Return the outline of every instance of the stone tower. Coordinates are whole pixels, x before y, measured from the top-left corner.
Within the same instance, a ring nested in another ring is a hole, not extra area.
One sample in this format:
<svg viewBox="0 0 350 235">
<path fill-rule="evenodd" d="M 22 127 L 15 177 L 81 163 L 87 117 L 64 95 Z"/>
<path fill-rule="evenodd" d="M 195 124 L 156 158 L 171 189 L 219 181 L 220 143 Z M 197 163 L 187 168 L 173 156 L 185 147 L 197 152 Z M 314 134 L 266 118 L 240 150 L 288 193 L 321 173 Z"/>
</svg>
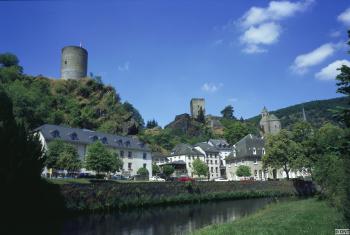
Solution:
<svg viewBox="0 0 350 235">
<path fill-rule="evenodd" d="M 203 110 L 204 116 L 205 114 L 205 99 L 201 98 L 193 98 L 192 100 L 191 98 L 190 106 L 191 116 L 196 119 L 198 116 L 200 108 L 201 109 Z"/>
<path fill-rule="evenodd" d="M 270 134 L 274 134 L 278 133 L 281 129 L 281 123 L 279 119 L 273 114 L 270 115 L 266 107 L 264 107 L 261 113 L 262 119 L 261 117 L 260 123 L 260 127 L 261 135 L 266 136 L 264 135 Z"/>
<path fill-rule="evenodd" d="M 88 54 L 87 50 L 81 47 L 75 46 L 67 46 L 62 49 L 61 62 L 61 78 L 64 79 L 79 79 L 87 76 L 87 72 Z"/>
</svg>

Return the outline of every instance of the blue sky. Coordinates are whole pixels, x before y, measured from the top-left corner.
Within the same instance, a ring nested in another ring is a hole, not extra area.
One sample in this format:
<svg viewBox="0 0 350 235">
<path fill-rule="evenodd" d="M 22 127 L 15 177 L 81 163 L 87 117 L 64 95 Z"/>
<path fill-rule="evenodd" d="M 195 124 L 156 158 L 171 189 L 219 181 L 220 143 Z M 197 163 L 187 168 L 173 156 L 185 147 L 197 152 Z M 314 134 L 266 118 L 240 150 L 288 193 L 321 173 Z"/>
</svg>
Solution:
<svg viewBox="0 0 350 235">
<path fill-rule="evenodd" d="M 18 56 L 25 73 L 33 75 L 41 74 L 54 78 L 60 78 L 60 58 L 61 48 L 67 45 L 82 45 L 89 51 L 89 60 L 88 71 L 102 76 L 104 83 L 114 86 L 123 100 L 131 102 L 140 112 L 146 121 L 155 118 L 162 126 L 172 121 L 177 114 L 188 112 L 191 97 L 202 97 L 206 99 L 206 109 L 209 114 L 218 115 L 225 106 L 230 104 L 234 106 L 237 116 L 247 118 L 259 114 L 264 105 L 272 110 L 307 101 L 337 97 L 334 76 L 336 72 L 335 68 L 342 64 L 350 64 L 345 43 L 347 39 L 346 31 L 350 28 L 350 2 L 346 0 L 301 0 L 297 1 L 225 0 L 152 0 L 146 1 L 128 0 L 123 1 L 56 1 L 0 2 L 0 22 L 2 22 L 0 40 L 0 52 L 12 52 Z"/>
</svg>

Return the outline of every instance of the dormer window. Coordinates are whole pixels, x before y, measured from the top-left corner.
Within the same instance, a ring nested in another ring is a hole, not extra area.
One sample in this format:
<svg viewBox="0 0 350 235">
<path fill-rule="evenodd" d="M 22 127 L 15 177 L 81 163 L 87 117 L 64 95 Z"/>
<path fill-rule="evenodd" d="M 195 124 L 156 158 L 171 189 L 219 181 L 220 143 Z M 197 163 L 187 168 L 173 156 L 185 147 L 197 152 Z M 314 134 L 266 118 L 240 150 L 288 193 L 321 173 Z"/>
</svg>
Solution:
<svg viewBox="0 0 350 235">
<path fill-rule="evenodd" d="M 52 137 L 55 138 L 60 138 L 60 134 L 58 130 L 54 130 L 50 132 Z"/>
<path fill-rule="evenodd" d="M 125 142 L 126 146 L 129 147 L 130 145 L 130 141 L 129 140 Z"/>
<path fill-rule="evenodd" d="M 78 140 L 78 137 L 77 133 L 73 132 L 69 134 L 71 140 Z"/>
<path fill-rule="evenodd" d="M 106 137 L 102 137 L 104 138 L 101 138 L 101 142 L 104 144 L 107 144 L 108 142 L 107 138 Z"/>
<path fill-rule="evenodd" d="M 119 138 L 118 143 L 119 145 L 123 145 L 123 141 L 120 139 Z"/>
<path fill-rule="evenodd" d="M 91 136 L 89 137 L 93 142 L 98 140 L 98 137 L 96 136 Z"/>
</svg>

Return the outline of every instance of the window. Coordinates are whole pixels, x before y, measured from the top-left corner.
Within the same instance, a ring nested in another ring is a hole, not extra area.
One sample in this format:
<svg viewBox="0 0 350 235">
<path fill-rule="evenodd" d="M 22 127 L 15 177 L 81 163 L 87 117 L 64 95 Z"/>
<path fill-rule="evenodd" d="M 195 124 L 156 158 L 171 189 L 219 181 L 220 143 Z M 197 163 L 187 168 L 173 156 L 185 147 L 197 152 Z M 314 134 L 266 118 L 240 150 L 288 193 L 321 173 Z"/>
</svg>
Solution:
<svg viewBox="0 0 350 235">
<path fill-rule="evenodd" d="M 123 142 L 120 138 L 118 141 L 118 145 L 123 145 Z"/>
<path fill-rule="evenodd" d="M 254 176 L 257 177 L 257 170 L 254 170 Z"/>
<path fill-rule="evenodd" d="M 120 151 L 120 156 L 123 157 L 124 157 L 124 151 Z"/>
<path fill-rule="evenodd" d="M 50 132 L 52 136 L 52 137 L 56 138 L 60 138 L 60 134 L 58 130 L 54 130 Z"/>
<path fill-rule="evenodd" d="M 69 134 L 69 135 L 72 141 L 73 140 L 78 140 L 78 137 L 76 133 L 74 132 L 72 133 Z"/>
<path fill-rule="evenodd" d="M 143 158 L 145 161 L 147 157 L 147 153 L 143 153 Z"/>
<path fill-rule="evenodd" d="M 64 62 L 65 66 L 67 64 L 67 60 L 65 60 Z"/>
<path fill-rule="evenodd" d="M 215 168 L 216 173 L 218 173 L 218 167 Z"/>
<path fill-rule="evenodd" d="M 145 162 L 143 165 L 143 168 L 146 168 L 147 164 Z"/>
<path fill-rule="evenodd" d="M 130 150 L 128 153 L 128 158 L 132 158 L 132 152 Z"/>
<path fill-rule="evenodd" d="M 214 168 L 212 166 L 211 168 L 211 172 L 213 173 L 214 172 Z"/>
<path fill-rule="evenodd" d="M 106 137 L 103 137 L 101 140 L 101 141 L 103 144 L 107 144 L 108 142 Z"/>
<path fill-rule="evenodd" d="M 97 141 L 98 139 L 98 137 L 96 136 L 90 136 L 89 138 L 93 141 Z"/>
<path fill-rule="evenodd" d="M 209 164 L 209 160 L 206 160 L 207 164 Z"/>
<path fill-rule="evenodd" d="M 265 153 L 265 149 L 263 147 L 262 149 L 262 155 L 266 154 Z"/>
<path fill-rule="evenodd" d="M 213 160 L 210 160 L 210 163 L 213 164 Z"/>
<path fill-rule="evenodd" d="M 132 163 L 128 163 L 128 169 L 131 170 L 132 168 Z"/>
<path fill-rule="evenodd" d="M 126 141 L 125 143 L 127 147 L 130 146 L 130 141 Z"/>
<path fill-rule="evenodd" d="M 254 146 L 253 151 L 253 155 L 256 155 L 256 148 Z"/>
<path fill-rule="evenodd" d="M 217 160 L 215 160 L 215 164 L 217 164 Z"/>
<path fill-rule="evenodd" d="M 257 159 L 255 159 L 254 164 L 257 164 Z"/>
</svg>

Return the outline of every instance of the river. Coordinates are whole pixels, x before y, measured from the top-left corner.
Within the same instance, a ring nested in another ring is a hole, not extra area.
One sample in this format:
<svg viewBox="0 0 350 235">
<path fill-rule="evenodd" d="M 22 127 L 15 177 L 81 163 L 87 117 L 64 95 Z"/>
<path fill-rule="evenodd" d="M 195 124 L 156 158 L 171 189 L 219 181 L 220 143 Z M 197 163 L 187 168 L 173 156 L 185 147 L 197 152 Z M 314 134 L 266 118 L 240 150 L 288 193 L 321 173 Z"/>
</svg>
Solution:
<svg viewBox="0 0 350 235">
<path fill-rule="evenodd" d="M 90 235 L 94 234 L 115 235 L 157 235 L 188 234 L 198 229 L 208 225 L 223 223 L 231 221 L 254 212 L 269 203 L 273 199 L 265 198 L 254 199 L 227 201 L 211 202 L 196 204 L 187 204 L 175 206 L 157 207 L 142 209 L 135 209 L 127 211 L 104 214 L 98 214 L 82 215 L 66 219 L 61 225 L 58 234 L 71 235 Z"/>
</svg>

